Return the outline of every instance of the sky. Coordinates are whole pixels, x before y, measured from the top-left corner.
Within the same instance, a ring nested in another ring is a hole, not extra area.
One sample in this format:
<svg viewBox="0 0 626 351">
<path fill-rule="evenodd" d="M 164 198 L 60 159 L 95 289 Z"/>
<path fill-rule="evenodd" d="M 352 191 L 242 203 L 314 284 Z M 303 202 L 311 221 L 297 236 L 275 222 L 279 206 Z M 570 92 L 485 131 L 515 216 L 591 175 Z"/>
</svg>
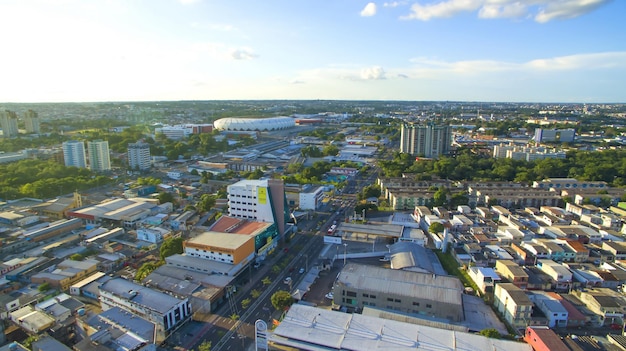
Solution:
<svg viewBox="0 0 626 351">
<path fill-rule="evenodd" d="M 429 0 L 395 1 L 305 0 L 1 0 L 0 5 L 0 102 L 69 102 L 250 99 L 290 99 L 463 101 L 617 103 L 626 101 L 626 0 Z"/>
</svg>

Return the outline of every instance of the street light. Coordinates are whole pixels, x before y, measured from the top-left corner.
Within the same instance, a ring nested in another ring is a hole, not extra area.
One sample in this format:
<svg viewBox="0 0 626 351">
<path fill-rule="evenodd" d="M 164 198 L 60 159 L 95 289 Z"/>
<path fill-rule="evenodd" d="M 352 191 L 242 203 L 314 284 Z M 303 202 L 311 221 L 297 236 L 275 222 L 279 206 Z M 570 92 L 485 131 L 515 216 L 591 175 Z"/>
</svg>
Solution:
<svg viewBox="0 0 626 351">
<path fill-rule="evenodd" d="M 346 265 L 347 253 L 347 243 L 342 244 L 344 245 L 344 266 Z"/>
</svg>

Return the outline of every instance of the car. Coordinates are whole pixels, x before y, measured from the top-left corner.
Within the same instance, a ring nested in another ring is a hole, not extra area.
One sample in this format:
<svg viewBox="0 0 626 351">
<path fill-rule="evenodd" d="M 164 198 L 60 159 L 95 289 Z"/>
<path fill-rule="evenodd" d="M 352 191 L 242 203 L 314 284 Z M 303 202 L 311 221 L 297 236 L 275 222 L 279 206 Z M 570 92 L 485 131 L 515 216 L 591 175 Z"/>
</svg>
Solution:
<svg viewBox="0 0 626 351">
<path fill-rule="evenodd" d="M 390 261 L 390 258 L 388 257 L 382 257 L 378 260 L 381 262 L 386 262 Z"/>
<path fill-rule="evenodd" d="M 286 253 L 290 250 L 288 248 L 284 248 L 283 252 L 284 251 Z"/>
<path fill-rule="evenodd" d="M 325 298 L 330 299 L 332 300 L 334 297 L 332 292 L 330 292 L 326 294 L 325 297 Z"/>
<path fill-rule="evenodd" d="M 299 270 L 299 274 L 303 274 L 305 271 L 305 269 L 304 268 L 300 268 Z"/>
<path fill-rule="evenodd" d="M 257 263 L 254 263 L 254 268 L 256 269 L 260 268 L 261 264 L 259 262 L 255 262 Z"/>
<path fill-rule="evenodd" d="M 294 268 L 292 267 L 290 268 L 289 269 L 289 273 L 292 273 L 294 270 Z"/>
<path fill-rule="evenodd" d="M 284 280 L 284 284 L 290 284 L 292 282 L 292 278 L 290 277 L 286 277 Z"/>
</svg>

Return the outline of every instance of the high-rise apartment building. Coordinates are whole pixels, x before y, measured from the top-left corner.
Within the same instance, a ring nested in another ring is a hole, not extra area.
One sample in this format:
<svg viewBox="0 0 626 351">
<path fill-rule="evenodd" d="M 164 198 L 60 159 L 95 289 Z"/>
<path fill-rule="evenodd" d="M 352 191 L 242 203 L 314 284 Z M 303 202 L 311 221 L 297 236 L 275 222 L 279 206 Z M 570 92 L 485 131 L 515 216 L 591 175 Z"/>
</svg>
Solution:
<svg viewBox="0 0 626 351">
<path fill-rule="evenodd" d="M 89 167 L 92 171 L 98 171 L 98 172 L 111 170 L 110 158 L 108 141 L 96 140 L 87 142 L 88 153 Z"/>
<path fill-rule="evenodd" d="M 146 143 L 140 142 L 135 143 L 128 144 L 127 155 L 128 161 L 130 169 L 142 171 L 150 169 L 151 163 L 150 145 Z"/>
<path fill-rule="evenodd" d="M 425 125 L 410 123 L 403 123 L 401 130 L 401 137 L 400 152 L 418 156 L 421 155 L 430 158 L 436 158 L 441 155 L 449 154 L 451 143 L 451 128 L 446 125 L 436 125 L 432 123 Z"/>
<path fill-rule="evenodd" d="M 32 110 L 29 110 L 24 113 L 25 126 L 27 133 L 32 134 L 39 134 L 40 132 L 40 120 L 38 116 L 37 112 L 36 112 Z"/>
<path fill-rule="evenodd" d="M 81 141 L 72 140 L 63 143 L 62 145 L 64 160 L 66 166 L 72 166 L 82 168 L 86 168 L 87 166 L 85 150 L 84 143 Z"/>
<path fill-rule="evenodd" d="M 18 135 L 18 131 L 17 116 L 15 112 L 7 110 L 3 111 L 0 111 L 0 126 L 3 131 L 3 138 L 9 138 Z"/>
</svg>

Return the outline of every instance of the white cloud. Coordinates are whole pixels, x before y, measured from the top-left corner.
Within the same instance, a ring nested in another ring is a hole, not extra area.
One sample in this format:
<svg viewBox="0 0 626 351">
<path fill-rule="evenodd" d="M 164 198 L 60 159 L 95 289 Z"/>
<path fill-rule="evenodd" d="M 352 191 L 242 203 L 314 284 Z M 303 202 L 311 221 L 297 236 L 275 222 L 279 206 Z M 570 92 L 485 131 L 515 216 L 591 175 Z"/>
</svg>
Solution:
<svg viewBox="0 0 626 351">
<path fill-rule="evenodd" d="M 232 49 L 230 52 L 230 57 L 235 60 L 250 60 L 258 57 L 258 55 L 254 53 L 251 49 L 245 48 L 239 48 L 237 49 Z"/>
<path fill-rule="evenodd" d="M 529 16 L 538 22 L 543 23 L 556 19 L 568 19 L 578 17 L 589 13 L 613 0 L 440 0 L 424 5 L 418 3 L 412 4 L 410 14 L 401 17 L 401 19 L 426 21 L 437 18 L 449 18 L 461 13 L 478 12 L 478 17 L 485 19 L 510 18 L 521 18 Z"/>
<path fill-rule="evenodd" d="M 527 15 L 528 13 L 527 5 L 523 4 L 519 2 L 515 2 L 510 4 L 485 4 L 480 10 L 478 16 L 481 18 L 489 19 L 506 18 L 521 18 Z"/>
<path fill-rule="evenodd" d="M 513 72 L 555 72 L 567 70 L 575 71 L 578 70 L 591 70 L 622 67 L 626 70 L 626 52 L 606 52 L 604 53 L 578 54 L 551 58 L 537 59 L 519 63 L 489 60 L 479 60 L 450 62 L 427 58 L 415 58 L 410 60 L 414 64 L 412 72 L 409 76 L 414 79 L 416 76 L 433 75 L 444 73 L 468 75 L 479 75 L 484 73 Z"/>
<path fill-rule="evenodd" d="M 577 17 L 593 11 L 594 10 L 610 2 L 612 0 L 553 0 L 555 1 L 546 2 L 545 8 L 541 9 L 534 19 L 538 22 L 544 23 L 554 19 L 568 19 Z"/>
<path fill-rule="evenodd" d="M 204 23 L 194 22 L 190 24 L 192 28 L 207 30 L 210 30 L 226 32 L 234 31 L 238 28 L 230 24 L 216 23 Z"/>
<path fill-rule="evenodd" d="M 387 7 L 394 8 L 399 6 L 406 5 L 406 1 L 394 1 L 392 2 L 385 2 L 383 5 L 383 7 Z"/>
<path fill-rule="evenodd" d="M 364 17 L 370 17 L 375 15 L 377 11 L 377 7 L 375 3 L 371 2 L 367 4 L 360 13 L 361 16 Z"/>
<path fill-rule="evenodd" d="M 296 79 L 292 80 L 288 83 L 291 84 L 295 84 L 293 85 L 300 84 L 305 84 L 305 81 L 300 80 Z"/>
<path fill-rule="evenodd" d="M 385 79 L 385 72 L 383 68 L 379 66 L 375 66 L 371 67 L 365 68 L 361 70 L 360 75 L 361 79 L 366 80 L 378 80 Z"/>
<path fill-rule="evenodd" d="M 184 5 L 189 5 L 197 3 L 198 3 L 202 0 L 178 0 L 179 2 L 180 3 Z"/>
</svg>

